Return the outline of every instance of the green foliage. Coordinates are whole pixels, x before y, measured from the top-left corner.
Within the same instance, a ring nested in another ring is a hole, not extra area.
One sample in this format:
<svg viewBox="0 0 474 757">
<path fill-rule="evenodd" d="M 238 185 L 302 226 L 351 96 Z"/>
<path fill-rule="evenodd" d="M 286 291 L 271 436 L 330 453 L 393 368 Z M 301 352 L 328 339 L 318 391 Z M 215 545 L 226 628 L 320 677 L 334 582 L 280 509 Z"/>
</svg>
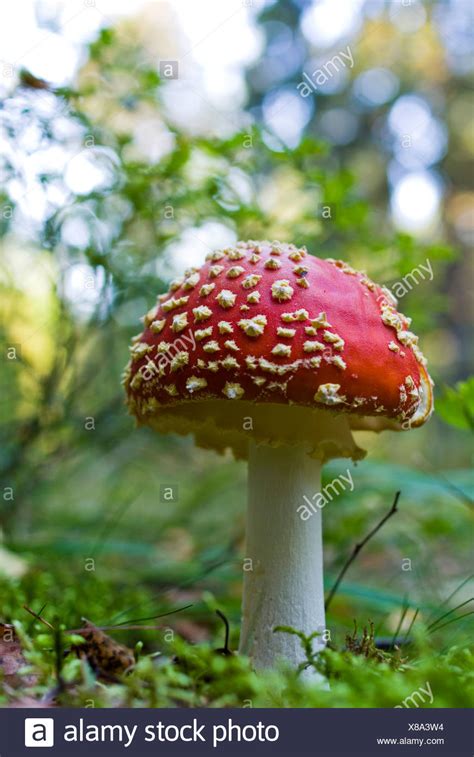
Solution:
<svg viewBox="0 0 474 757">
<path fill-rule="evenodd" d="M 372 632 L 364 633 L 357 643 L 355 634 L 347 638 L 353 642 L 338 650 L 331 647 L 316 655 L 313 650 L 314 634 L 307 636 L 290 627 L 280 627 L 274 631 L 295 634 L 300 638 L 306 660 L 297 671 L 282 665 L 271 671 L 255 673 L 246 657 L 233 654 L 226 656 L 216 649 L 221 637 L 215 637 L 207 643 L 191 644 L 176 635 L 169 641 L 159 641 L 159 651 L 141 650 L 136 662 L 128 672 L 111 680 L 99 680 L 86 661 L 73 654 L 71 648 L 83 645 L 85 639 L 62 629 L 60 653 L 63 657 L 59 668 L 54 634 L 35 622 L 29 625 L 17 622 L 16 627 L 27 663 L 21 674 L 35 677 L 32 685 L 0 694 L 0 702 L 5 705 L 28 696 L 42 697 L 69 707 L 376 707 L 415 706 L 409 696 L 428 683 L 433 695 L 432 701 L 424 700 L 421 707 L 467 707 L 472 704 L 473 686 L 473 656 L 468 647 L 450 647 L 441 654 L 435 654 L 426 630 L 420 629 L 407 649 L 383 653 L 375 648 Z M 319 675 L 314 682 L 300 674 L 311 668 Z M 322 683 L 321 675 L 328 685 Z"/>
<path fill-rule="evenodd" d="M 446 387 L 442 396 L 438 399 L 437 406 L 437 411 L 444 421 L 457 428 L 464 430 L 474 430 L 474 376 L 463 382 L 459 382 L 453 387 Z"/>
<path fill-rule="evenodd" d="M 305 635 L 304 633 L 289 626 L 278 626 L 274 628 L 274 633 L 285 633 L 297 636 L 301 642 L 301 646 L 307 660 L 298 666 L 298 672 L 302 672 L 308 668 L 313 667 L 319 672 L 320 666 L 318 665 L 317 654 L 314 649 L 313 642 L 315 639 L 322 635 L 317 631 L 309 635 Z"/>
</svg>

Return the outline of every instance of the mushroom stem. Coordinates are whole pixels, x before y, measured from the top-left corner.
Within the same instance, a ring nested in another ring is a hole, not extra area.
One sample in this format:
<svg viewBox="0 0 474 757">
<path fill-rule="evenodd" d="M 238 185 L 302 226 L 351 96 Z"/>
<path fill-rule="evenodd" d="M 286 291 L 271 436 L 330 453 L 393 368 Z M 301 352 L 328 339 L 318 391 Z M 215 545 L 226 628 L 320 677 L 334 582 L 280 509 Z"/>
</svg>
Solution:
<svg viewBox="0 0 474 757">
<path fill-rule="evenodd" d="M 323 579 L 322 526 L 321 510 L 316 507 L 312 516 L 303 521 L 297 508 L 308 503 L 321 486 L 321 464 L 307 455 L 308 447 L 300 445 L 272 447 L 251 442 L 249 453 L 248 498 L 246 552 L 244 565 L 243 611 L 240 652 L 250 656 L 256 669 L 272 667 L 280 657 L 297 666 L 306 659 L 299 639 L 291 634 L 272 631 L 276 626 L 286 625 L 308 634 L 317 631 L 323 633 L 325 626 Z M 324 642 L 315 638 L 314 648 L 324 648 Z"/>
</svg>

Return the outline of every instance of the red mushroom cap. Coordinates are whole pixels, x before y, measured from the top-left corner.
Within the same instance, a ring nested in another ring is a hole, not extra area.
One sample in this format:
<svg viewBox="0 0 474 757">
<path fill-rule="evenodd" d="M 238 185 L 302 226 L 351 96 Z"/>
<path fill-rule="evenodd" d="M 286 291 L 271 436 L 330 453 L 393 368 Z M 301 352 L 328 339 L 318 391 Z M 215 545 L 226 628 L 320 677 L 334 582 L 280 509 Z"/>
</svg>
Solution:
<svg viewBox="0 0 474 757">
<path fill-rule="evenodd" d="M 198 444 L 220 450 L 230 445 L 237 456 L 244 456 L 248 433 L 243 418 L 257 419 L 259 428 L 251 429 L 258 440 L 277 443 L 304 438 L 314 442 L 314 424 L 327 425 L 334 416 L 344 416 L 351 428 L 410 428 L 423 424 L 432 412 L 432 385 L 416 336 L 408 329 L 411 321 L 397 311 L 394 295 L 342 261 L 320 259 L 290 244 L 251 241 L 209 254 L 203 267 L 188 270 L 144 317 L 145 330 L 133 339 L 131 358 L 124 375 L 129 407 L 140 423 L 162 430 L 196 434 Z M 336 453 L 360 457 L 348 439 Z M 286 429 L 289 410 L 298 423 Z M 285 406 L 286 415 L 274 414 Z M 266 407 L 264 415 L 256 409 Z"/>
</svg>

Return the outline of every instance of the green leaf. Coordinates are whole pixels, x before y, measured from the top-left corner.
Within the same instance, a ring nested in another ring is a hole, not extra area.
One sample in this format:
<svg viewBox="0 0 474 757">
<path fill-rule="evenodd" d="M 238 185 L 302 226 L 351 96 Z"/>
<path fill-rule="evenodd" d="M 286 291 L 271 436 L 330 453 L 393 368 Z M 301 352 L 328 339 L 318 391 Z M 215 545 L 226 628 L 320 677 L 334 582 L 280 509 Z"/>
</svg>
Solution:
<svg viewBox="0 0 474 757">
<path fill-rule="evenodd" d="M 457 428 L 465 430 L 474 430 L 474 376 L 465 381 L 457 383 L 455 387 L 446 387 L 444 393 L 438 401 L 436 406 L 438 413 L 445 422 Z"/>
</svg>

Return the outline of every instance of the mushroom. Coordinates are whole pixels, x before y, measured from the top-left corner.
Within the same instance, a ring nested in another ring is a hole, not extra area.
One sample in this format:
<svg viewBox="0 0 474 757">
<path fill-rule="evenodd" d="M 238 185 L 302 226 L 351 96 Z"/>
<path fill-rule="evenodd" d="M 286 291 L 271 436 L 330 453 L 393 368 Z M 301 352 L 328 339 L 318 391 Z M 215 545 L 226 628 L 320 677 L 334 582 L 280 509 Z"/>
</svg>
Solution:
<svg viewBox="0 0 474 757">
<path fill-rule="evenodd" d="M 303 655 L 296 636 L 274 632 L 275 626 L 289 625 L 307 634 L 319 630 L 317 649 L 323 648 L 325 626 L 321 508 L 314 505 L 321 488 L 321 465 L 336 456 L 360 460 L 366 453 L 355 444 L 351 430 L 407 430 L 425 423 L 433 410 L 432 382 L 408 318 L 398 312 L 392 294 L 343 261 L 318 258 L 291 244 L 249 241 L 209 254 L 203 267 L 188 270 L 144 317 L 144 331 L 132 339 L 131 360 L 123 374 L 129 409 L 139 422 L 165 433 L 194 434 L 197 446 L 222 452 L 229 448 L 237 459 L 248 459 L 248 501 L 240 651 L 250 655 L 256 669 L 273 666 L 279 657 L 299 665 Z"/>
</svg>

